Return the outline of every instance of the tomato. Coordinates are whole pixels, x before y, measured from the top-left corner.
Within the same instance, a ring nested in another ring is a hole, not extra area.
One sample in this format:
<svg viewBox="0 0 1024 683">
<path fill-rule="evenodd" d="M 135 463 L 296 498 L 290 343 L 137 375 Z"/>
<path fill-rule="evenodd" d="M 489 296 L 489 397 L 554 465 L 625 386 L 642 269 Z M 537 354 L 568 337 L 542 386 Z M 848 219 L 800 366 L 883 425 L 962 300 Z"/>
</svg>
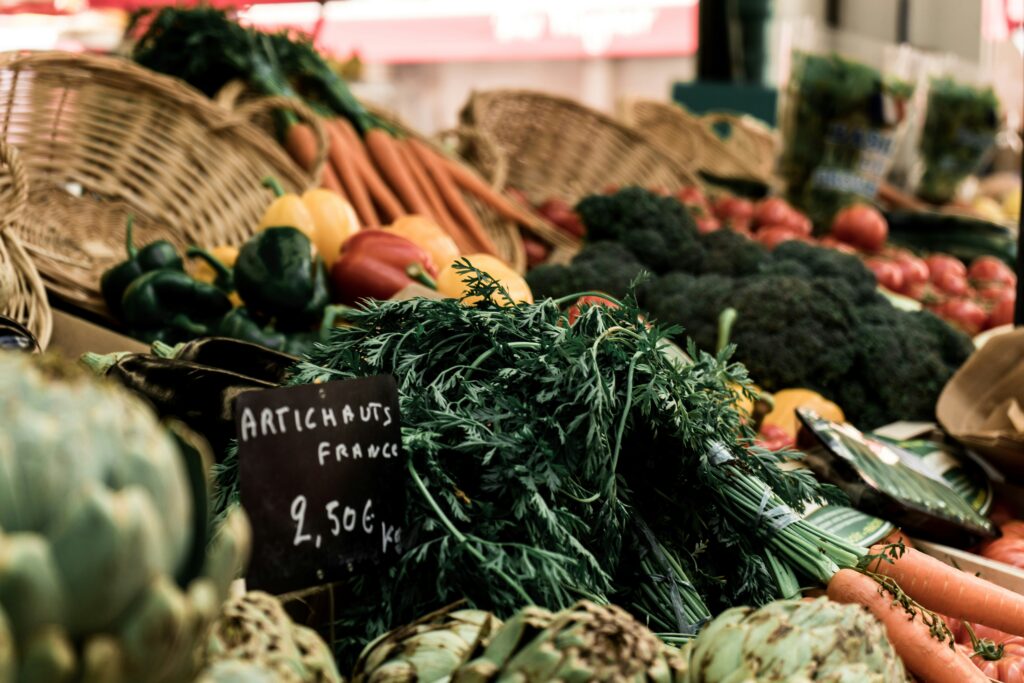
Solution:
<svg viewBox="0 0 1024 683">
<path fill-rule="evenodd" d="M 864 204 L 856 204 L 840 211 L 833 220 L 831 231 L 832 235 L 841 241 L 851 244 L 871 253 L 880 251 L 885 244 L 888 234 L 888 225 L 883 215 L 874 207 Z"/>
<path fill-rule="evenodd" d="M 582 313 L 585 306 L 592 306 L 599 305 L 611 308 L 619 308 L 618 304 L 604 297 L 588 295 L 579 298 L 567 311 L 569 325 L 572 326 Z"/>
<path fill-rule="evenodd" d="M 968 283 L 965 277 L 953 271 L 949 271 L 937 277 L 932 276 L 932 283 L 937 290 L 946 294 L 961 297 L 967 295 L 968 291 Z"/>
<path fill-rule="evenodd" d="M 906 287 L 917 284 L 923 284 L 928 282 L 930 277 L 930 272 L 927 263 L 922 259 L 909 252 L 901 251 L 894 256 L 894 260 L 900 268 L 902 270 Z"/>
<path fill-rule="evenodd" d="M 586 233 L 585 227 L 574 209 L 566 200 L 558 198 L 549 198 L 538 208 L 538 212 L 558 227 L 564 231 L 576 237 L 584 237 Z"/>
<path fill-rule="evenodd" d="M 807 236 L 811 235 L 813 231 L 813 225 L 810 219 L 804 214 L 791 207 L 784 219 L 783 224 L 800 234 Z"/>
<path fill-rule="evenodd" d="M 948 321 L 973 336 L 979 333 L 988 322 L 989 316 L 982 307 L 973 301 L 965 298 L 955 298 L 947 301 L 939 308 L 939 314 Z"/>
<path fill-rule="evenodd" d="M 709 207 L 707 199 L 703 193 L 699 188 L 692 186 L 684 186 L 677 191 L 675 196 L 683 204 L 689 206 L 699 206 L 708 210 Z"/>
<path fill-rule="evenodd" d="M 785 226 L 777 225 L 771 225 L 762 228 L 755 233 L 754 239 L 770 250 L 782 243 L 791 240 L 806 240 L 805 236 L 800 234 Z"/>
<path fill-rule="evenodd" d="M 748 222 L 752 220 L 754 211 L 754 204 L 748 200 L 737 197 L 724 196 L 716 200 L 713 205 L 713 211 L 716 217 L 722 220 L 730 219 L 744 221 Z"/>
<path fill-rule="evenodd" d="M 1004 537 L 1016 537 L 1024 539 L 1024 521 L 1018 520 L 1011 520 L 1001 525 L 1000 530 L 1003 533 Z"/>
<path fill-rule="evenodd" d="M 965 627 L 962 631 L 961 642 L 957 645 L 957 649 L 971 660 L 985 676 L 1001 683 L 1024 683 L 1024 638 L 1003 633 L 986 628 L 979 625 L 972 625 L 978 638 L 985 638 L 991 640 L 997 645 L 1002 644 L 1004 648 L 1001 658 L 993 661 L 987 660 L 979 656 L 972 656 L 974 650 Z"/>
<path fill-rule="evenodd" d="M 1005 298 L 997 302 L 990 311 L 986 325 L 986 328 L 992 328 L 1014 323 L 1015 297 Z"/>
<path fill-rule="evenodd" d="M 989 282 L 982 285 L 977 291 L 977 296 L 986 301 L 997 303 L 1007 298 L 1011 299 L 1015 298 L 1015 287 L 1002 282 Z"/>
<path fill-rule="evenodd" d="M 877 280 L 880 285 L 893 292 L 900 292 L 904 291 L 906 284 L 904 272 L 896 261 L 885 259 L 878 257 L 871 257 L 864 260 L 864 265 L 874 273 Z"/>
<path fill-rule="evenodd" d="M 531 268 L 544 262 L 547 258 L 551 250 L 549 246 L 534 238 L 523 235 L 522 240 L 527 260 L 527 264 Z"/>
<path fill-rule="evenodd" d="M 987 282 L 996 282 L 1011 285 L 1016 285 L 1016 277 L 1012 269 L 999 259 L 992 256 L 981 256 L 973 261 L 967 274 L 972 281 Z"/>
<path fill-rule="evenodd" d="M 704 234 L 716 231 L 721 228 L 721 223 L 719 219 L 710 215 L 695 215 L 694 220 L 699 233 Z"/>
<path fill-rule="evenodd" d="M 763 425 L 755 441 L 757 445 L 768 450 L 775 451 L 796 445 L 794 436 L 781 426 L 770 424 L 768 425 Z"/>
<path fill-rule="evenodd" d="M 952 272 L 958 275 L 962 278 L 966 279 L 967 275 L 967 269 L 963 262 L 952 256 L 944 254 L 931 254 L 925 260 L 927 267 L 928 265 L 931 280 L 935 282 L 946 273 Z"/>
<path fill-rule="evenodd" d="M 829 235 L 825 235 L 818 242 L 820 246 L 836 250 L 846 254 L 854 255 L 858 254 L 857 250 L 852 246 L 840 241 Z"/>
<path fill-rule="evenodd" d="M 761 200 L 754 206 L 753 219 L 755 226 L 785 225 L 790 213 L 793 209 L 784 199 L 777 197 L 770 197 Z"/>
</svg>

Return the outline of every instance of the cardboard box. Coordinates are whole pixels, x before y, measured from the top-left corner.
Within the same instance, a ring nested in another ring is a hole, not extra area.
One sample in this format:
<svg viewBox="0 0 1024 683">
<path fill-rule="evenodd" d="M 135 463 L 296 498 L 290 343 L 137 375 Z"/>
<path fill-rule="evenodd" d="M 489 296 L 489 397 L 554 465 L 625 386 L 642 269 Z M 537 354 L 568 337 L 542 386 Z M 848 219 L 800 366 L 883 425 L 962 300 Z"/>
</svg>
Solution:
<svg viewBox="0 0 1024 683">
<path fill-rule="evenodd" d="M 143 343 L 84 319 L 68 311 L 53 309 L 53 332 L 48 350 L 58 352 L 74 360 L 86 352 L 104 354 L 122 351 L 139 352 L 148 352 L 149 348 Z"/>
</svg>

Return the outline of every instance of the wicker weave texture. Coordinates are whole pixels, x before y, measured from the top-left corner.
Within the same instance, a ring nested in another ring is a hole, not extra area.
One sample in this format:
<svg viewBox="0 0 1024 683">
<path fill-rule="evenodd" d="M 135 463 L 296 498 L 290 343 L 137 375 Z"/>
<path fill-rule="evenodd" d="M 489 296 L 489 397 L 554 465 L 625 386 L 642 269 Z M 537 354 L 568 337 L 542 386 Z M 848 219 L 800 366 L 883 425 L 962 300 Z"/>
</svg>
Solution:
<svg viewBox="0 0 1024 683">
<path fill-rule="evenodd" d="M 538 92 L 513 90 L 474 92 L 461 112 L 461 123 L 467 134 L 463 136 L 460 152 L 486 176 L 491 176 L 498 162 L 495 153 L 476 142 L 482 136 L 488 137 L 505 158 L 506 185 L 524 191 L 533 203 L 554 196 L 574 202 L 586 195 L 602 191 L 608 185 L 635 185 L 675 189 L 683 185 L 700 185 L 699 181 L 686 164 L 668 157 L 637 133 L 602 114 L 570 100 Z"/>
<path fill-rule="evenodd" d="M 15 230 L 37 266 L 48 290 L 96 312 L 105 310 L 98 290 L 101 272 L 125 257 L 124 230 L 128 215 L 135 215 L 135 239 L 141 245 L 163 237 L 178 246 L 239 244 L 252 234 L 271 197 L 260 181 L 269 174 L 277 178 L 288 191 L 302 191 L 312 183 L 273 140 L 244 117 L 256 115 L 265 106 L 288 106 L 313 124 L 320 143 L 319 164 L 326 154 L 326 137 L 318 121 L 300 103 L 275 101 L 244 112 L 228 113 L 180 81 L 153 73 L 120 58 L 48 52 L 0 55 L 0 138 L 17 147 L 27 171 L 30 190 L 23 222 Z"/>
<path fill-rule="evenodd" d="M 49 342 L 52 330 L 52 314 L 43 283 L 33 263 L 22 246 L 16 233 L 25 215 L 25 209 L 28 197 L 28 186 L 25 170 L 15 149 L 0 139 L 0 313 L 21 323 L 34 334 L 41 348 L 45 349 Z"/>
</svg>

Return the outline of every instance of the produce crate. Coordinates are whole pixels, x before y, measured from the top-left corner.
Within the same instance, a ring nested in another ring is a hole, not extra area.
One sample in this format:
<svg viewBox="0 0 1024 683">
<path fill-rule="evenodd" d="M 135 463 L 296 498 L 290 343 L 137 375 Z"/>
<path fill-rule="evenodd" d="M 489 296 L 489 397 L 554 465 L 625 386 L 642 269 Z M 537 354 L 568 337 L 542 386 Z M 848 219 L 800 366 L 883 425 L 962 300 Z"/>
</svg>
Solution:
<svg viewBox="0 0 1024 683">
<path fill-rule="evenodd" d="M 45 349 L 49 343 L 52 327 L 52 315 L 43 283 L 35 266 L 25 250 L 17 234 L 25 218 L 25 210 L 28 197 L 28 184 L 25 170 L 16 150 L 0 137 L 0 313 L 22 324 L 35 336 L 40 348 Z"/>
<path fill-rule="evenodd" d="M 256 103 L 236 113 L 227 112 L 183 82 L 151 72 L 121 58 L 53 52 L 0 54 L 0 139 L 18 148 L 27 173 L 30 190 L 22 224 L 15 232 L 35 263 L 49 292 L 90 311 L 106 311 L 98 288 L 102 272 L 125 256 L 124 239 L 127 216 L 135 216 L 135 235 L 139 245 L 164 237 L 180 248 L 192 243 L 206 246 L 241 243 L 253 233 L 270 198 L 261 180 L 274 175 L 289 192 L 306 190 L 313 182 L 264 132 L 247 120 L 268 107 L 291 108 L 312 124 L 319 141 L 319 164 L 326 157 L 326 136 L 318 120 L 299 102 L 281 99 Z"/>
</svg>

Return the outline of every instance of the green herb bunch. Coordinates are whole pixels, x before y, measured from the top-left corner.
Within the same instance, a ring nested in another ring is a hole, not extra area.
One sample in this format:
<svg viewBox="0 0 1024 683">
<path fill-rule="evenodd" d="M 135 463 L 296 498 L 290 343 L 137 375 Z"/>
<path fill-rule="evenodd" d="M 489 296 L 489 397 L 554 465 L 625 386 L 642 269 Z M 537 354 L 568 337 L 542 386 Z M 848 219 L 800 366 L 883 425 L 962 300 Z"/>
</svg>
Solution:
<svg viewBox="0 0 1024 683">
<path fill-rule="evenodd" d="M 465 263 L 460 266 L 471 296 L 484 299 L 472 308 L 452 299 L 369 302 L 296 370 L 292 383 L 313 383 L 384 374 L 395 375 L 399 385 L 404 448 L 408 466 L 405 544 L 400 562 L 388 571 L 364 574 L 349 581 L 338 631 L 351 633 L 355 643 L 459 598 L 505 617 L 529 603 L 560 610 L 581 598 L 623 605 L 657 631 L 691 635 L 716 609 L 733 604 L 762 604 L 792 590 L 794 564 L 778 559 L 800 554 L 787 544 L 802 522 L 777 533 L 769 523 L 772 512 L 832 494 L 805 472 L 786 472 L 775 466 L 783 456 L 751 448 L 751 434 L 737 410 L 735 386 L 748 392 L 745 368 L 729 361 L 730 348 L 715 356 L 689 348 L 689 357 L 667 340 L 676 330 L 646 324 L 631 296 L 617 309 L 590 305 L 571 326 L 557 299 L 500 307 L 507 294 L 488 276 Z M 813 540 L 803 574 L 826 579 L 834 569 L 809 567 L 829 553 Z"/>
</svg>

